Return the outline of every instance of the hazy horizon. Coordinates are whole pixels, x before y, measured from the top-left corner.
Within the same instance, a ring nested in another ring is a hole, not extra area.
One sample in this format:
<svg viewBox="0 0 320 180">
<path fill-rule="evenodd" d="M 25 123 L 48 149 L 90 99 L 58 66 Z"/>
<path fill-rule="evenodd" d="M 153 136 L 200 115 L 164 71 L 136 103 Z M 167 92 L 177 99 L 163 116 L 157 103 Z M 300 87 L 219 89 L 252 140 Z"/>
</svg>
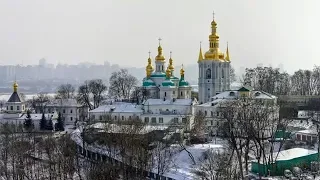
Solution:
<svg viewBox="0 0 320 180">
<path fill-rule="evenodd" d="M 105 61 L 127 67 L 142 67 L 146 65 L 149 49 L 153 57 L 157 54 L 158 38 L 162 38 L 162 46 L 167 60 L 171 50 L 175 65 L 187 64 L 196 64 L 199 48 L 199 42 L 202 41 L 203 52 L 208 49 L 208 36 L 210 32 L 210 23 L 212 19 L 212 12 L 214 11 L 220 37 L 220 49 L 224 52 L 228 41 L 232 64 L 237 70 L 241 67 L 254 67 L 258 64 L 277 66 L 283 64 L 284 69 L 289 72 L 300 69 L 311 69 L 320 57 L 316 50 L 316 43 L 320 36 L 318 32 L 320 28 L 316 21 L 320 14 L 317 10 L 320 2 L 313 0 L 308 1 L 288 0 L 279 1 L 275 0 L 263 1 L 242 0 L 218 1 L 212 0 L 194 1 L 170 0 L 156 1 L 145 0 L 133 1 L 124 0 L 104 1 L 62 0 L 50 1 L 35 0 L 23 1 L 2 0 L 0 4 L 0 20 L 2 24 L 0 31 L 0 65 L 8 64 L 12 65 L 19 64 L 38 64 L 39 59 L 44 58 L 50 63 L 57 64 L 76 64 L 82 62 L 87 62 L 101 64 Z"/>
</svg>

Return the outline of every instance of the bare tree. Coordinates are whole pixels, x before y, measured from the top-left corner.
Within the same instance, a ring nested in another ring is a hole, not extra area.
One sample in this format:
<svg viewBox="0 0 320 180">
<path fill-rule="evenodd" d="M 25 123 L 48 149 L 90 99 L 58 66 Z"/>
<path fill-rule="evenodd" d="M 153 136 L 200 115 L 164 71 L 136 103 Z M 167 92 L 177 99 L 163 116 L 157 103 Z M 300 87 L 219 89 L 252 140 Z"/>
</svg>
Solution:
<svg viewBox="0 0 320 180">
<path fill-rule="evenodd" d="M 210 180 L 231 179 L 235 179 L 235 180 L 239 179 L 238 176 L 238 168 L 233 155 L 233 152 L 224 148 L 222 152 L 221 150 L 223 149 L 209 149 L 203 153 L 199 160 L 200 163 L 199 168 L 197 168 L 194 172 L 198 177 L 204 180 Z"/>
<path fill-rule="evenodd" d="M 96 80 L 85 81 L 83 85 L 80 85 L 78 89 L 77 100 L 79 103 L 85 106 L 89 107 L 90 110 L 94 109 L 100 106 L 101 102 L 103 99 L 104 94 L 107 90 L 107 86 L 105 85 L 101 79 L 94 79 Z M 90 103 L 93 102 L 93 104 Z"/>
<path fill-rule="evenodd" d="M 109 81 L 110 82 L 109 95 L 117 99 L 129 99 L 132 91 L 133 91 L 137 84 L 137 78 L 128 73 L 128 70 L 124 69 L 119 70 L 121 71 L 113 72 L 112 74 Z"/>
<path fill-rule="evenodd" d="M 75 90 L 74 86 L 73 86 L 70 84 L 61 84 L 57 89 L 57 97 L 61 98 L 62 99 L 69 99 L 74 97 Z"/>
<path fill-rule="evenodd" d="M 131 97 L 132 101 L 133 101 L 139 104 L 150 97 L 150 91 L 149 91 L 144 87 L 135 87 L 131 94 Z"/>
<path fill-rule="evenodd" d="M 38 109 L 40 112 L 41 113 L 45 113 L 45 110 L 47 106 L 51 101 L 51 97 L 49 96 L 47 95 L 49 94 L 43 93 L 39 93 L 35 98 L 34 96 L 32 100 L 31 101 L 31 105 L 34 109 Z"/>
</svg>

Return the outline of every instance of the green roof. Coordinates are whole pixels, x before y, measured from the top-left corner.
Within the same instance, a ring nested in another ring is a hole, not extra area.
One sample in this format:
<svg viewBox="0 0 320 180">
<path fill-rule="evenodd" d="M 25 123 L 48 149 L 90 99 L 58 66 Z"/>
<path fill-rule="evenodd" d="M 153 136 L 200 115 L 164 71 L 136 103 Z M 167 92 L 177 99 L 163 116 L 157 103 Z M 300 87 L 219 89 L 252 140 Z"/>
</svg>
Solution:
<svg viewBox="0 0 320 180">
<path fill-rule="evenodd" d="M 175 86 L 174 81 L 173 83 L 170 79 L 166 79 L 166 80 L 162 82 L 162 86 Z"/>
<path fill-rule="evenodd" d="M 246 86 L 242 86 L 244 87 L 241 87 L 238 91 L 242 92 L 247 91 L 251 91 L 252 89 L 253 88 Z"/>
<path fill-rule="evenodd" d="M 179 82 L 179 86 L 189 86 L 189 83 L 183 79 L 182 78 Z"/>
<path fill-rule="evenodd" d="M 170 79 L 180 79 L 178 77 L 172 76 L 171 75 Z"/>
<path fill-rule="evenodd" d="M 144 79 L 143 84 L 144 87 L 149 86 L 156 86 L 156 84 L 150 79 Z"/>
<path fill-rule="evenodd" d="M 167 75 L 165 73 L 157 74 L 153 74 L 155 73 L 151 74 L 151 77 L 165 77 Z"/>
</svg>

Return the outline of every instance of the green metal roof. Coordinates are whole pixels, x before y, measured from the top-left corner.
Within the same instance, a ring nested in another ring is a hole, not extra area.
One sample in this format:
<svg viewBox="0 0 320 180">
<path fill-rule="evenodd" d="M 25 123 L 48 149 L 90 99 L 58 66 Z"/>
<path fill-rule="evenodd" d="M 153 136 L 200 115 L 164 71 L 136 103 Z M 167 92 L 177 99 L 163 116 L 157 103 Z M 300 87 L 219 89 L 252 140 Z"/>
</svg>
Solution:
<svg viewBox="0 0 320 180">
<path fill-rule="evenodd" d="M 143 84 L 144 87 L 149 86 L 155 86 L 156 84 L 150 79 L 144 79 Z"/>
<path fill-rule="evenodd" d="M 166 79 L 166 80 L 162 82 L 162 86 L 175 86 L 174 81 L 173 83 L 170 79 Z"/>
<path fill-rule="evenodd" d="M 151 74 L 151 77 L 165 77 L 167 75 L 164 73 L 160 73 L 162 74 Z"/>
</svg>

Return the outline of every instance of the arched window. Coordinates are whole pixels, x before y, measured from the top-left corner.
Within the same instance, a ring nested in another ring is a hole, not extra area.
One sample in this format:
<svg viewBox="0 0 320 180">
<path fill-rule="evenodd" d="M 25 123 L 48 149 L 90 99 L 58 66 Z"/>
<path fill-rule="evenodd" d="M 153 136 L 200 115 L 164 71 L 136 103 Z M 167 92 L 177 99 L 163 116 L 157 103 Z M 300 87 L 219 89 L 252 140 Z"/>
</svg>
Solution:
<svg viewBox="0 0 320 180">
<path fill-rule="evenodd" d="M 206 71 L 206 79 L 211 79 L 211 69 L 209 67 Z"/>
<path fill-rule="evenodd" d="M 164 71 L 164 66 L 162 64 L 162 71 Z"/>
<path fill-rule="evenodd" d="M 224 69 L 222 67 L 222 78 L 224 78 Z"/>
<path fill-rule="evenodd" d="M 166 96 L 166 91 L 164 94 L 165 98 Z"/>
<path fill-rule="evenodd" d="M 181 96 L 183 96 L 183 92 L 181 91 L 180 95 L 181 93 Z"/>
</svg>

